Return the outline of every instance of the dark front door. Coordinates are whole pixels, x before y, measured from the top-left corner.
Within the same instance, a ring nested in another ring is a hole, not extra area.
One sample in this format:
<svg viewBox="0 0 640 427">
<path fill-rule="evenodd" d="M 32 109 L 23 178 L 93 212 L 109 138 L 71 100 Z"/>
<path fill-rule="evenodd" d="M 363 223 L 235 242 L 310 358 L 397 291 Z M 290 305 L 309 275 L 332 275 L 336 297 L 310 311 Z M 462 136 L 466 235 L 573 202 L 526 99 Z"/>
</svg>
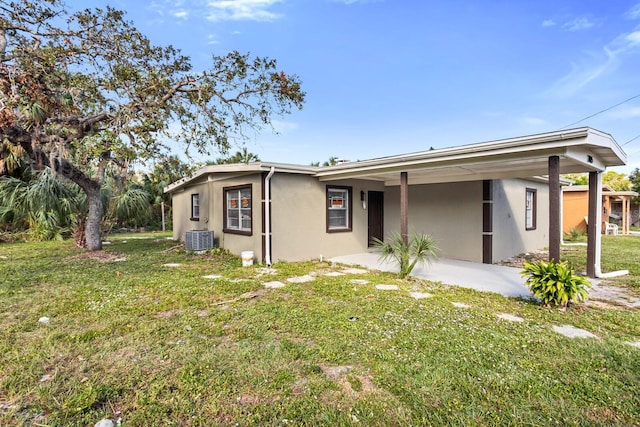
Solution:
<svg viewBox="0 0 640 427">
<path fill-rule="evenodd" d="M 374 237 L 383 240 L 384 233 L 383 226 L 383 205 L 384 193 L 377 191 L 368 191 L 368 238 L 369 246 L 372 246 L 371 239 Z"/>
</svg>

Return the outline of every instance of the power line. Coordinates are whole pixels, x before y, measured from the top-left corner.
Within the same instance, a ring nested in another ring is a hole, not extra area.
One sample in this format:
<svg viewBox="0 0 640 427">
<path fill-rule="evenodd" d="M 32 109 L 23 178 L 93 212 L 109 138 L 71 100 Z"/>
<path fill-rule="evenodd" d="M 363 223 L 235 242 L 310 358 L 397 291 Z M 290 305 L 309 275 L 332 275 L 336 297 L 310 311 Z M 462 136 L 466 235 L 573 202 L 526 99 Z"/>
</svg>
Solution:
<svg viewBox="0 0 640 427">
<path fill-rule="evenodd" d="M 640 138 L 640 134 L 638 134 L 638 135 L 622 144 L 621 147 L 624 146 L 637 139 Z"/>
<path fill-rule="evenodd" d="M 560 128 L 561 130 L 575 125 L 591 118 L 615 108 L 630 101 L 640 97 L 640 93 L 636 95 L 631 97 L 623 101 L 612 106 L 597 112 L 584 118 Z M 640 137 L 640 135 L 634 138 L 635 139 L 639 137 Z M 626 144 L 632 141 L 629 141 L 624 144 Z"/>
</svg>

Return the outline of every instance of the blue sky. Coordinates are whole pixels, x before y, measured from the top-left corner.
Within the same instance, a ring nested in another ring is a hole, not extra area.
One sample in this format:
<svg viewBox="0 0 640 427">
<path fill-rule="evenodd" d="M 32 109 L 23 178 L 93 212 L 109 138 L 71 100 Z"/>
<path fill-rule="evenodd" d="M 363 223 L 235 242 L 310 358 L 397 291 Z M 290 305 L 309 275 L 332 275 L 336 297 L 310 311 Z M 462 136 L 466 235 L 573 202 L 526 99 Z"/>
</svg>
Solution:
<svg viewBox="0 0 640 427">
<path fill-rule="evenodd" d="M 640 96 L 586 120 L 580 120 L 640 94 L 640 1 L 610 0 L 530 1 L 464 0 L 432 1 L 374 0 L 165 0 L 143 1 L 102 0 L 68 0 L 69 9 L 109 5 L 127 11 L 129 19 L 156 44 L 172 44 L 191 57 L 197 69 L 207 68 L 212 54 L 224 54 L 233 50 L 277 59 L 280 69 L 300 76 L 308 98 L 303 110 L 275 120 L 277 135 L 266 129 L 246 142 L 248 149 L 267 161 L 307 164 L 337 156 L 351 161 L 558 130 L 579 121 L 570 127 L 589 126 L 611 134 L 628 154 L 628 167 L 614 169 L 626 173 L 640 165 Z"/>
</svg>

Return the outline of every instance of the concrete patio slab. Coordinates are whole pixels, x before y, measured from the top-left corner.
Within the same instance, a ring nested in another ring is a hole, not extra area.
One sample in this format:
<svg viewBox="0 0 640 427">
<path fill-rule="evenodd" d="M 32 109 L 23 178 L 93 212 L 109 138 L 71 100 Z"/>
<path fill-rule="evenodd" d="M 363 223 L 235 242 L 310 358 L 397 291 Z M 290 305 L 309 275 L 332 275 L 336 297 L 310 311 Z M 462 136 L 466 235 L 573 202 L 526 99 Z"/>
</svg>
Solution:
<svg viewBox="0 0 640 427">
<path fill-rule="evenodd" d="M 453 285 L 483 291 L 498 293 L 510 297 L 533 297 L 529 290 L 524 284 L 524 280 L 520 274 L 521 269 L 490 264 L 484 264 L 448 259 L 440 259 L 428 265 L 418 265 L 412 272 L 412 276 L 449 285 Z M 397 272 L 399 268 L 389 262 L 380 262 L 378 253 L 372 252 L 335 257 L 329 260 L 333 262 L 362 266 L 370 269 L 391 272 Z"/>
</svg>

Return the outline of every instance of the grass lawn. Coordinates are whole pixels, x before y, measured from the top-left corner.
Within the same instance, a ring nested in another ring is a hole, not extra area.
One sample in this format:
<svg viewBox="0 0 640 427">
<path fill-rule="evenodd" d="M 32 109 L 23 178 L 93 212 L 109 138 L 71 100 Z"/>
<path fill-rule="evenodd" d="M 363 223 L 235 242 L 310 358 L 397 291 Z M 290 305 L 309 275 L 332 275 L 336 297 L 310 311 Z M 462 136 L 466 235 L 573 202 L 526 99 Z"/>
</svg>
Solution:
<svg viewBox="0 0 640 427">
<path fill-rule="evenodd" d="M 198 255 L 163 251 L 175 244 L 159 235 L 116 236 L 100 257 L 92 257 L 64 242 L 0 245 L 0 425 L 57 426 L 90 426 L 103 418 L 122 419 L 122 426 L 237 425 L 241 426 L 360 425 L 640 425 L 640 349 L 627 343 L 640 341 L 640 311 L 579 307 L 565 311 L 549 310 L 530 302 L 418 280 L 398 280 L 391 274 L 371 272 L 328 276 L 344 267 L 317 262 L 275 264 L 272 274 L 258 267 L 242 268 L 239 259 L 221 254 Z M 553 331 L 552 326 L 567 324 L 586 329 L 601 339 L 569 339 Z M 630 268 L 639 257 L 624 261 L 627 253 L 639 253 L 639 238 L 602 264 Z M 314 281 L 289 283 L 287 279 L 315 272 Z M 496 317 L 503 312 L 522 317 L 524 322 L 512 322 Z M 376 290 L 377 283 L 397 285 L 399 290 Z M 283 288 L 265 289 L 264 282 L 284 282 Z M 430 292 L 431 298 L 414 299 L 411 292 Z M 367 284 L 352 283 L 353 279 L 366 280 Z"/>
<path fill-rule="evenodd" d="M 601 269 L 604 273 L 608 272 L 622 270 L 629 270 L 630 274 L 616 278 L 608 279 L 608 282 L 617 285 L 621 285 L 640 290 L 640 237 L 636 236 L 612 236 L 602 235 Z M 563 246 L 561 252 L 562 259 L 568 261 L 579 271 L 586 272 L 586 246 Z M 586 242 L 586 236 L 584 236 L 579 241 Z"/>
</svg>

